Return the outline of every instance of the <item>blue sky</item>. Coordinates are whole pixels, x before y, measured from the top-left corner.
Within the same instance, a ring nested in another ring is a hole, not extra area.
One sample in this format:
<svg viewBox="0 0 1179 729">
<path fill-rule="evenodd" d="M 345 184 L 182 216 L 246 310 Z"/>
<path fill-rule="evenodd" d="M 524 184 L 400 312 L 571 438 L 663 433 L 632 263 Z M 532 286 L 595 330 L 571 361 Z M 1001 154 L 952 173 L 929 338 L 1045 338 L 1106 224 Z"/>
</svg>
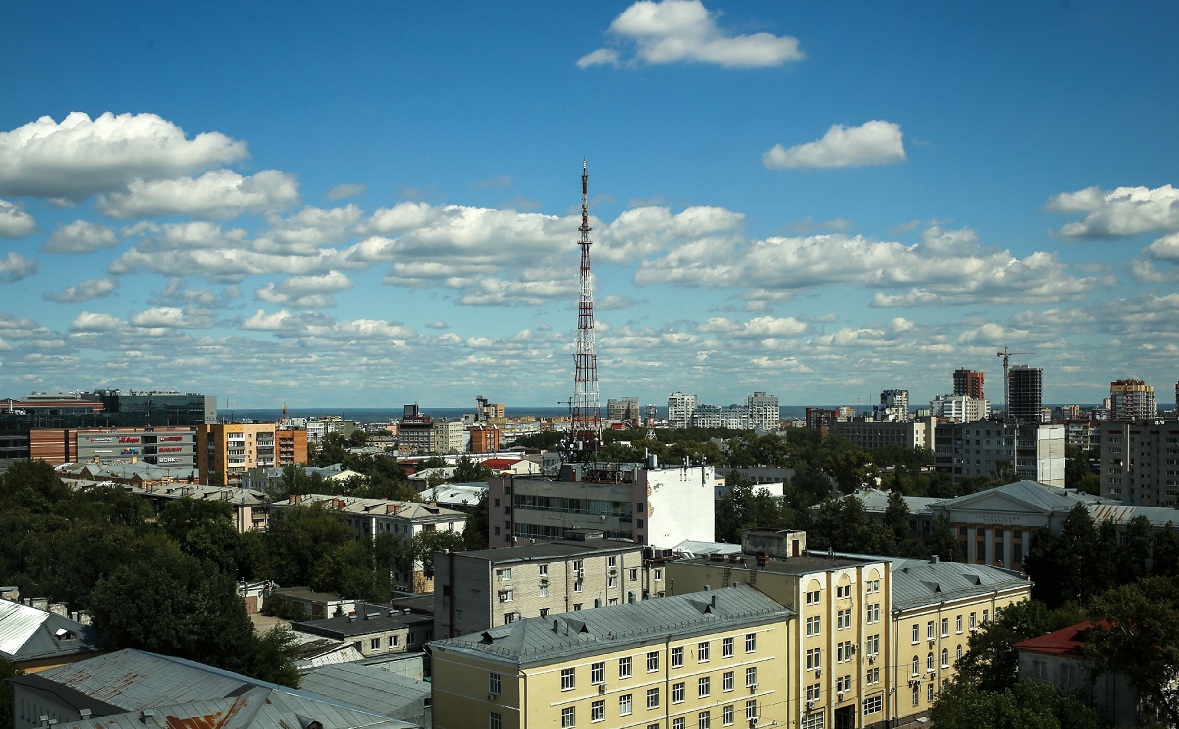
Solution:
<svg viewBox="0 0 1179 729">
<path fill-rule="evenodd" d="M 117 3 L 10 6 L 0 30 L 0 60 L 8 67 L 0 110 L 0 395 L 106 387 L 207 391 L 242 407 L 469 405 L 477 394 L 511 404 L 552 405 L 573 393 L 581 161 L 589 163 L 600 395 L 663 403 L 677 389 L 723 405 L 764 389 L 788 404 L 872 404 L 882 389 L 907 388 L 916 404 L 947 390 L 959 366 L 986 371 L 989 399 L 1002 400 L 1000 349 L 1034 353 L 1014 360 L 1043 368 L 1046 402 L 1098 403 L 1113 379 L 1144 378 L 1168 405 L 1179 373 L 1179 193 L 1177 189 L 1175 3 L 939 3 L 826 5 L 665 1 L 661 3 L 285 3 L 201 4 Z"/>
</svg>

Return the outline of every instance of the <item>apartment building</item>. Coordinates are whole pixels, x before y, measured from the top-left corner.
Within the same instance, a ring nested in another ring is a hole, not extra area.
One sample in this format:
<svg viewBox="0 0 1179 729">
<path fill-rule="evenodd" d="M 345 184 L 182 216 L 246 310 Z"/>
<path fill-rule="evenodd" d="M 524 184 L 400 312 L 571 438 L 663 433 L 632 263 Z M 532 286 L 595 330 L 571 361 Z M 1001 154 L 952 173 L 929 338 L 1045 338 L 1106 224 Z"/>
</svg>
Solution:
<svg viewBox="0 0 1179 729">
<path fill-rule="evenodd" d="M 1153 419 L 1157 417 L 1157 406 L 1153 387 L 1140 380 L 1127 379 L 1110 382 L 1110 420 L 1133 421 L 1148 419 Z"/>
<path fill-rule="evenodd" d="M 252 468 L 284 466 L 290 464 L 304 464 L 308 462 L 306 437 L 295 431 L 282 430 L 274 423 L 219 423 L 196 426 L 196 463 L 201 482 L 210 484 L 241 485 L 245 472 Z"/>
<path fill-rule="evenodd" d="M 432 654 L 434 727 L 438 729 L 549 727 L 571 728 L 584 726 L 691 728 L 793 726 L 796 706 L 785 693 L 798 669 L 789 659 L 793 652 L 789 634 L 795 613 L 750 586 L 736 587 L 517 621 L 466 636 L 435 641 L 426 648 Z"/>
<path fill-rule="evenodd" d="M 439 637 L 455 637 L 528 618 L 637 601 L 649 596 L 650 583 L 643 547 L 634 543 L 603 539 L 600 532 L 586 534 L 585 541 L 573 540 L 521 545 L 513 547 L 448 553 L 435 555 L 434 597 L 435 635 Z"/>
<path fill-rule="evenodd" d="M 935 453 L 936 470 L 950 474 L 955 484 L 965 477 L 994 474 L 1004 468 L 1013 468 L 1017 477 L 1063 488 L 1065 464 L 1065 430 L 1063 425 L 1005 423 L 996 421 L 979 421 L 966 423 L 939 423 L 936 428 Z"/>
<path fill-rule="evenodd" d="M 670 548 L 686 539 L 712 541 L 714 537 L 714 491 L 715 469 L 710 466 L 674 467 L 662 468 L 652 458 L 648 464 L 620 463 L 561 464 L 556 477 L 499 475 L 489 480 L 489 546 L 493 548 L 510 546 L 525 540 L 561 540 L 572 530 L 601 530 L 606 537 L 628 539 L 638 544 Z"/>
<path fill-rule="evenodd" d="M 1179 420 L 1162 421 L 1109 421 L 1100 424 L 1101 458 L 1100 495 L 1116 499 L 1127 505 L 1170 507 L 1179 506 Z"/>
<path fill-rule="evenodd" d="M 902 422 L 910 420 L 909 401 L 909 394 L 907 390 L 899 389 L 889 389 L 881 392 L 879 405 L 873 407 L 873 419 L 883 421 Z"/>
<path fill-rule="evenodd" d="M 839 435 L 849 439 L 854 444 L 870 451 L 891 445 L 899 445 L 906 448 L 921 449 L 934 449 L 936 442 L 936 418 L 921 418 L 906 421 L 858 420 L 838 420 L 828 423 L 828 435 Z"/>
<path fill-rule="evenodd" d="M 677 391 L 669 395 L 668 402 L 668 425 L 673 428 L 686 428 L 692 426 L 692 418 L 697 406 L 697 396 L 685 394 Z"/>
<path fill-rule="evenodd" d="M 954 371 L 953 376 L 953 393 L 956 395 L 964 395 L 974 399 L 984 399 L 984 385 L 985 373 L 966 369 L 959 369 Z"/>
<path fill-rule="evenodd" d="M 774 432 L 780 428 L 781 418 L 778 396 L 774 395 L 768 395 L 764 392 L 758 391 L 747 398 L 746 406 L 748 407 L 751 428 Z"/>
<path fill-rule="evenodd" d="M 620 398 L 612 398 L 607 401 L 606 412 L 607 421 L 618 423 L 629 423 L 637 426 L 641 421 L 640 398 L 629 396 Z"/>
<path fill-rule="evenodd" d="M 776 676 L 788 706 L 795 707 L 785 725 L 818 729 L 829 727 L 883 727 L 895 714 L 892 692 L 895 678 L 889 668 L 895 634 L 888 624 L 892 613 L 892 571 L 886 558 L 865 558 L 807 553 L 805 532 L 752 530 L 743 534 L 741 554 L 714 555 L 706 559 L 678 560 L 667 565 L 668 595 L 683 595 L 706 589 L 724 595 L 732 585 L 751 586 L 786 607 L 797 616 L 785 625 L 787 649 L 778 656 L 791 669 Z"/>
<path fill-rule="evenodd" d="M 470 444 L 469 449 L 471 453 L 497 453 L 501 444 L 501 431 L 493 425 L 480 423 L 466 428 Z"/>
<path fill-rule="evenodd" d="M 1008 370 L 1008 385 L 1010 402 L 1006 404 L 1007 416 L 1017 422 L 1028 424 L 1042 423 L 1042 369 L 1030 367 L 1026 365 L 1015 365 Z"/>
<path fill-rule="evenodd" d="M 971 422 L 985 419 L 990 416 L 990 405 L 987 400 L 959 394 L 943 394 L 935 397 L 930 404 L 930 412 L 933 417 L 946 421 L 959 422 Z"/>
<path fill-rule="evenodd" d="M 401 611 L 386 605 L 358 603 L 350 614 L 293 622 L 291 626 L 292 631 L 314 635 L 352 645 L 365 659 L 392 654 L 420 651 L 427 642 L 433 639 L 433 623 L 430 617 Z"/>
</svg>

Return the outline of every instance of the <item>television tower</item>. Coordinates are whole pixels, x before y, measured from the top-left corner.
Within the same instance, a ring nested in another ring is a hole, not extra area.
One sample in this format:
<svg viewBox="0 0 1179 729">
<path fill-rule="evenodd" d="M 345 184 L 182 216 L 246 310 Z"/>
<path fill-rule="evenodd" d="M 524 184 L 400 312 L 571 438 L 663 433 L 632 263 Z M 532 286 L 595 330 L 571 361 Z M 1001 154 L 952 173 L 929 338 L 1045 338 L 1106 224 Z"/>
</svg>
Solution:
<svg viewBox="0 0 1179 729">
<path fill-rule="evenodd" d="M 598 449 L 602 443 L 602 423 L 597 368 L 590 255 L 590 227 L 588 223 L 588 177 L 587 164 L 583 159 L 582 188 L 582 219 L 579 243 L 581 250 L 580 273 L 580 284 L 577 345 L 575 355 L 575 389 L 571 404 L 571 417 L 569 434 L 566 443 L 566 455 L 571 460 L 581 460 Z"/>
</svg>

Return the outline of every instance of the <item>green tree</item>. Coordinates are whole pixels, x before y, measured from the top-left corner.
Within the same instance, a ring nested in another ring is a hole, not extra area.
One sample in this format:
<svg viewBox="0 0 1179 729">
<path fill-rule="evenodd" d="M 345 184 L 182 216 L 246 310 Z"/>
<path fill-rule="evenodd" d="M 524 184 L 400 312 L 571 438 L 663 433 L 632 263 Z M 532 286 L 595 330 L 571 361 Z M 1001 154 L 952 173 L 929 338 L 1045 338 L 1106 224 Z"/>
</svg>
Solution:
<svg viewBox="0 0 1179 729">
<path fill-rule="evenodd" d="M 1152 574 L 1174 578 L 1179 575 L 1179 538 L 1172 522 L 1168 521 L 1164 528 L 1155 533 L 1153 539 L 1152 563 L 1151 570 Z"/>
<path fill-rule="evenodd" d="M 1011 644 L 1049 633 L 1059 627 L 1052 614 L 1043 603 L 1035 600 L 1028 600 L 1005 608 L 999 617 L 983 625 L 980 630 L 970 635 L 967 651 L 956 664 L 957 680 L 983 691 L 992 692 L 1004 691 L 1014 685 L 1018 678 L 1018 654 Z"/>
<path fill-rule="evenodd" d="M 484 490 L 475 504 L 468 507 L 463 534 L 464 549 L 469 550 L 486 549 L 489 545 L 489 526 L 490 520 L 488 498 L 488 491 Z"/>
<path fill-rule="evenodd" d="M 1179 588 L 1171 578 L 1151 577 L 1134 583 L 1115 588 L 1095 598 L 1091 605 L 1090 615 L 1096 626 L 1090 633 L 1085 649 L 1098 674 L 1107 672 L 1124 674 L 1146 706 L 1157 712 L 1167 725 L 1179 726 L 1179 687 L 1174 684 L 1174 677 L 1179 674 Z"/>
<path fill-rule="evenodd" d="M 278 626 L 256 637 L 255 644 L 250 656 L 246 673 L 257 679 L 293 688 L 298 688 L 300 676 L 296 663 L 299 655 L 299 647 L 294 634 L 291 630 L 282 626 Z"/>
<path fill-rule="evenodd" d="M 458 532 L 446 530 L 444 531 L 420 532 L 413 536 L 411 548 L 414 559 L 422 564 L 424 575 L 428 578 L 432 578 L 434 574 L 434 554 L 448 550 L 459 551 L 464 549 L 462 535 Z"/>
<path fill-rule="evenodd" d="M 953 681 L 941 691 L 931 713 L 931 723 L 939 729 L 1098 729 L 1103 726 L 1097 714 L 1078 699 L 1061 695 L 1048 683 L 1022 680 L 1000 692 L 986 691 L 970 684 Z"/>
<path fill-rule="evenodd" d="M 158 522 L 168 536 L 187 554 L 212 561 L 222 571 L 236 576 L 239 560 L 240 536 L 233 522 L 234 509 L 231 503 L 224 501 L 210 501 L 182 498 L 170 501 L 159 514 Z"/>
<path fill-rule="evenodd" d="M 5 680 L 20 675 L 24 672 L 17 669 L 14 663 L 0 656 L 0 729 L 13 729 L 14 725 L 13 721 L 14 713 L 13 695 L 14 689 L 13 685 Z"/>
<path fill-rule="evenodd" d="M 479 463 L 464 455 L 457 462 L 455 471 L 450 481 L 457 483 L 486 482 L 491 478 L 492 474 L 490 468 Z"/>
<path fill-rule="evenodd" d="M 936 555 L 943 561 L 950 561 L 959 562 L 965 559 L 961 543 L 953 529 L 948 518 L 944 515 L 940 515 L 934 520 L 930 534 L 926 541 L 925 549 L 931 555 Z"/>
<path fill-rule="evenodd" d="M 1113 532 L 1102 533 L 1094 523 L 1085 505 L 1077 504 L 1062 523 L 1060 536 L 1053 536 L 1048 529 L 1036 530 L 1023 565 L 1033 581 L 1033 597 L 1043 601 L 1050 607 L 1058 607 L 1069 601 L 1084 603 L 1092 596 L 1109 587 L 1111 583 L 1114 548 L 1109 543 Z"/>
<path fill-rule="evenodd" d="M 68 498 L 70 493 L 50 464 L 42 460 L 14 462 L 0 477 L 0 503 L 9 504 L 20 504 L 22 508 L 34 513 L 44 513 L 49 511 L 52 506 Z"/>
<path fill-rule="evenodd" d="M 1122 584 L 1134 582 L 1147 576 L 1153 542 L 1152 525 L 1145 516 L 1136 516 L 1128 522 L 1123 533 L 1120 547 L 1111 553 L 1115 559 L 1117 581 Z"/>
<path fill-rule="evenodd" d="M 311 506 L 300 506 L 272 512 L 266 538 L 266 549 L 268 560 L 267 576 L 285 586 L 304 585 L 309 584 L 317 563 L 337 548 L 353 539 L 353 533 L 342 514 L 327 510 L 321 503 Z"/>
<path fill-rule="evenodd" d="M 386 602 L 393 588 L 393 582 L 388 562 L 382 563 L 378 560 L 374 540 L 351 540 L 338 546 L 317 563 L 310 582 L 312 590 L 335 593 L 348 598 L 357 598 L 372 602 Z"/>
</svg>

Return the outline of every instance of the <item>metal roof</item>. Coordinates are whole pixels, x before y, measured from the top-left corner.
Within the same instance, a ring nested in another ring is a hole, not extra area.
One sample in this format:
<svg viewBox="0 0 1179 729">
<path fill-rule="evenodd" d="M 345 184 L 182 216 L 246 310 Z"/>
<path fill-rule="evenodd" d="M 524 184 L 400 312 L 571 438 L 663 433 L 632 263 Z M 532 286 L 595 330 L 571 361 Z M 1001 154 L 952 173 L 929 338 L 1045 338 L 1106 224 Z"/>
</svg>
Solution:
<svg viewBox="0 0 1179 729">
<path fill-rule="evenodd" d="M 301 678 L 300 685 L 302 689 L 340 700 L 391 717 L 409 719 L 411 715 L 420 715 L 425 702 L 431 695 L 431 684 L 407 677 L 372 666 L 352 664 L 340 664 L 321 667 L 306 674 Z"/>
<path fill-rule="evenodd" d="M 15 661 L 20 661 L 58 655 L 69 655 L 97 650 L 97 635 L 93 628 L 53 613 L 16 602 L 0 600 L 0 655 Z"/>
<path fill-rule="evenodd" d="M 582 655 L 654 644 L 670 637 L 682 638 L 788 620 L 796 613 L 746 584 L 727 588 L 578 611 L 547 617 L 529 618 L 466 636 L 432 642 L 429 648 L 437 654 L 453 651 L 505 662 L 519 666 L 549 663 Z"/>
<path fill-rule="evenodd" d="M 897 559 L 892 561 L 892 593 L 893 609 L 906 610 L 1021 588 L 1030 589 L 1031 583 L 1017 573 L 986 565 L 914 559 Z"/>
</svg>

